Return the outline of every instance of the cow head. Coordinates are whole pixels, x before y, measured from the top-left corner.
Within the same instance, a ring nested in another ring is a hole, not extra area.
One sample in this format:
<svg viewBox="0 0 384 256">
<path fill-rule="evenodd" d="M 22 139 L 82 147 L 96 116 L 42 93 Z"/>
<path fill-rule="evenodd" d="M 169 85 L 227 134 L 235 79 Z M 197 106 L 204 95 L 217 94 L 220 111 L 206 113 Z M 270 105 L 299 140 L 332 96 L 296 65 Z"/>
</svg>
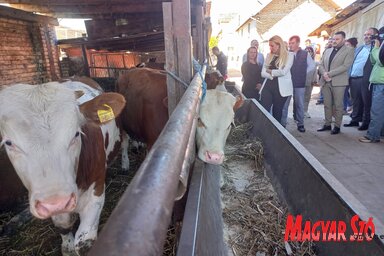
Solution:
<svg viewBox="0 0 384 256">
<path fill-rule="evenodd" d="M 53 215 L 74 210 L 77 204 L 78 196 L 78 191 L 76 183 L 76 174 L 81 148 L 81 128 L 84 123 L 90 121 L 97 125 L 101 124 L 99 116 L 105 120 L 109 119 L 105 117 L 112 110 L 116 116 L 120 113 L 126 102 L 121 95 L 114 93 L 102 94 L 93 99 L 79 106 L 76 100 L 79 94 L 55 82 L 42 85 L 33 85 L 19 84 L 3 88 L 0 92 L 0 133 L 2 137 L 1 145 L 5 146 L 7 154 L 15 169 L 29 193 L 30 210 L 35 217 L 44 219 Z"/>
<path fill-rule="evenodd" d="M 205 162 L 212 164 L 221 164 L 224 159 L 224 151 L 225 143 L 230 131 L 234 118 L 234 111 L 238 109 L 242 104 L 243 100 L 240 96 L 237 98 L 228 93 L 216 90 L 207 90 L 205 97 L 201 104 L 196 134 L 196 142 L 198 149 L 198 157 Z"/>
<path fill-rule="evenodd" d="M 207 89 L 214 89 L 219 85 L 224 83 L 224 78 L 218 70 L 210 70 L 206 72 L 205 76 L 205 80 L 207 85 Z"/>
</svg>

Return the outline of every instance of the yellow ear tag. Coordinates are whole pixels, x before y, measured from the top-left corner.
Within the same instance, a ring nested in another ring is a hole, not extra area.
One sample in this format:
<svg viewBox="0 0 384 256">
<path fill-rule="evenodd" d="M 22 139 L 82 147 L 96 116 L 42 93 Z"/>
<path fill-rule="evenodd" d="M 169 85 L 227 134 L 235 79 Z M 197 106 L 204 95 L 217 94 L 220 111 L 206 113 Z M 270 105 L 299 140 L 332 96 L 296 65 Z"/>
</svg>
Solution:
<svg viewBox="0 0 384 256">
<path fill-rule="evenodd" d="M 104 104 L 102 105 L 108 108 L 107 110 L 98 110 L 97 112 L 98 118 L 99 116 L 100 123 L 104 123 L 109 121 L 115 118 L 112 108 L 108 105 L 106 104 Z"/>
</svg>

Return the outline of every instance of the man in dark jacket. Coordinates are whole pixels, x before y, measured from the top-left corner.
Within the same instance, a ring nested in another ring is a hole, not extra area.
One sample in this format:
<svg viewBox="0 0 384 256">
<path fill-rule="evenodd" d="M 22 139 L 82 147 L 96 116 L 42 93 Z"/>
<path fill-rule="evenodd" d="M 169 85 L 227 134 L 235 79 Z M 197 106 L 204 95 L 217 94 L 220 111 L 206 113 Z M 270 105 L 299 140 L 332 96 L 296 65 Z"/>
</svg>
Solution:
<svg viewBox="0 0 384 256">
<path fill-rule="evenodd" d="M 217 48 L 216 46 L 212 48 L 212 53 L 217 57 L 217 61 L 216 68 L 221 73 L 225 80 L 227 77 L 227 57 L 220 51 L 218 47 Z"/>
<path fill-rule="evenodd" d="M 315 68 L 315 62 L 308 53 L 300 48 L 300 37 L 296 35 L 289 38 L 289 50 L 294 53 L 294 61 L 292 66 L 290 70 L 293 87 L 293 115 L 294 119 L 297 123 L 297 128 L 299 132 L 305 132 L 304 123 L 304 104 L 305 88 L 307 73 L 311 73 Z M 291 97 L 288 97 L 283 110 L 282 124 L 286 126 L 287 115 Z"/>
</svg>

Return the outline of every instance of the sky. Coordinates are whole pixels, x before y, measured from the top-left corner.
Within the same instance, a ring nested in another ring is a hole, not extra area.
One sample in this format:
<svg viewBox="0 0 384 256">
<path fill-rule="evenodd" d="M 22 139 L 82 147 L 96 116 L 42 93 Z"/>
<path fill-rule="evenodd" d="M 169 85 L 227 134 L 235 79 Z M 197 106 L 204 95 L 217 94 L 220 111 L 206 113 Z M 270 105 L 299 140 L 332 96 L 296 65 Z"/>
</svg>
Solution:
<svg viewBox="0 0 384 256">
<path fill-rule="evenodd" d="M 71 28 L 76 29 L 86 30 L 84 22 L 84 19 L 58 19 L 60 25 L 62 26 Z"/>
</svg>

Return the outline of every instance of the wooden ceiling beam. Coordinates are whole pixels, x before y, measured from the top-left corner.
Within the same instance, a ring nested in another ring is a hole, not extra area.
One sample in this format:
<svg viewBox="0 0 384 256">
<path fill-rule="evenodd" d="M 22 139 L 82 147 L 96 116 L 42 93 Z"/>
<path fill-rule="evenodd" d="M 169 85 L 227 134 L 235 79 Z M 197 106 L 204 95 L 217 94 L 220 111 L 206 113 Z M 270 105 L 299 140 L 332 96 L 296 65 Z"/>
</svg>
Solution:
<svg viewBox="0 0 384 256">
<path fill-rule="evenodd" d="M 22 10 L 30 12 L 34 12 L 53 15 L 57 17 L 62 16 L 68 14 L 76 14 L 85 16 L 88 15 L 93 15 L 123 13 L 146 13 L 161 12 L 161 2 L 157 3 L 149 3 L 142 1 L 141 3 L 135 4 L 129 4 L 129 3 L 118 5 L 113 4 L 106 2 L 102 4 L 90 5 L 83 5 L 63 6 L 48 4 L 43 6 L 41 5 L 14 4 L 11 5 L 11 7 Z"/>
<path fill-rule="evenodd" d="M 88 49 L 96 49 L 98 50 L 103 49 L 113 51 L 119 51 L 123 50 L 128 51 L 141 51 L 145 52 L 158 51 L 164 51 L 164 34 L 161 32 L 155 32 L 157 33 L 136 35 L 125 38 L 106 39 L 102 39 L 94 40 L 86 38 L 82 38 L 59 40 L 58 45 L 63 48 L 72 47 L 78 45 L 86 45 Z"/>
<path fill-rule="evenodd" d="M 55 25 L 55 26 L 59 25 L 59 24 L 56 18 L 48 17 L 49 16 L 38 15 L 28 12 L 8 7 L 4 6 L 0 6 L 0 17 L 4 17 L 9 18 L 22 20 L 32 22 L 47 24 Z"/>
<path fill-rule="evenodd" d="M 3 0 L 0 2 L 5 3 L 12 4 L 39 5 L 46 6 L 53 5 L 51 6 L 80 5 L 91 5 L 104 4 L 107 2 L 111 4 L 126 5 L 130 5 L 143 3 L 143 0 L 107 0 L 109 1 L 103 0 L 64 0 L 66 1 L 60 0 Z M 166 2 L 172 1 L 170 0 L 145 0 L 146 3 L 150 4 Z"/>
</svg>

